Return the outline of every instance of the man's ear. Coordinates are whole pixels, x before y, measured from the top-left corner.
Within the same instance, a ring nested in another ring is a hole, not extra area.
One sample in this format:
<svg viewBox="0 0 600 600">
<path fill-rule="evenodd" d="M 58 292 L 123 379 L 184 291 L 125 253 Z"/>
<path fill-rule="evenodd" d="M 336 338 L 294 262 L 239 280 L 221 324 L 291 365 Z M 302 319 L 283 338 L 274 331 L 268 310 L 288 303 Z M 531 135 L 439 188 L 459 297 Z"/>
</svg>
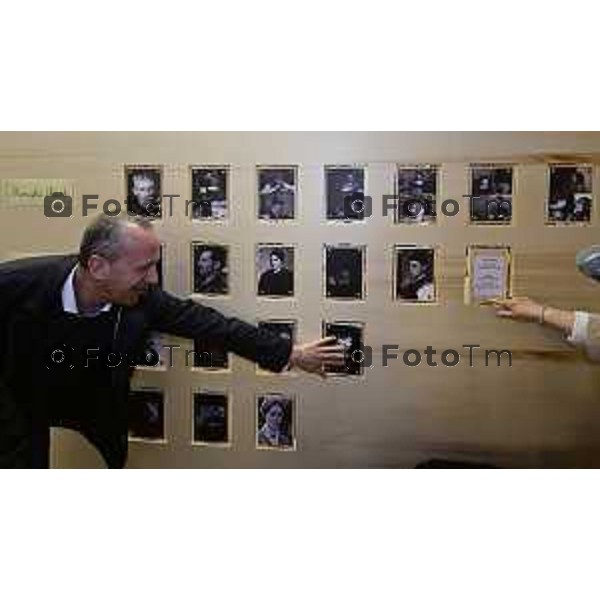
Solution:
<svg viewBox="0 0 600 600">
<path fill-rule="evenodd" d="M 110 275 L 111 268 L 110 261 L 103 257 L 98 255 L 92 255 L 89 259 L 87 269 L 94 279 L 102 280 L 106 280 Z"/>
</svg>

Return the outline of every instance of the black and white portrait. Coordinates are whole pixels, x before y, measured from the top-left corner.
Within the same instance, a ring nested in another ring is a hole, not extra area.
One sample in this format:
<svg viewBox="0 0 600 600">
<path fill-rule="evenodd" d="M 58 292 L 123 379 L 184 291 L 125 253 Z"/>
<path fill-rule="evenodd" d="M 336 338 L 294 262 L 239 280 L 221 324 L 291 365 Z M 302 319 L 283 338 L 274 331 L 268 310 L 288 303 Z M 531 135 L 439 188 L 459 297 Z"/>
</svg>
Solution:
<svg viewBox="0 0 600 600">
<path fill-rule="evenodd" d="M 218 168 L 192 168 L 191 176 L 192 180 L 192 196 L 189 212 L 193 220 L 223 220 L 227 218 L 228 212 L 228 181 L 229 169 L 224 167 Z"/>
<path fill-rule="evenodd" d="M 365 197 L 365 168 L 345 167 L 325 167 L 326 204 L 326 215 L 328 220 L 363 220 L 365 217 L 361 207 Z"/>
<path fill-rule="evenodd" d="M 258 295 L 272 297 L 289 297 L 294 295 L 294 248 L 280 245 L 265 245 L 258 245 L 256 259 L 258 279 Z"/>
<path fill-rule="evenodd" d="M 280 394 L 265 394 L 257 397 L 256 404 L 256 442 L 258 448 L 269 449 L 293 450 L 296 446 L 295 433 L 295 398 Z"/>
<path fill-rule="evenodd" d="M 159 390 L 131 390 L 129 394 L 128 405 L 128 416 L 129 438 L 140 440 L 161 441 L 165 439 L 164 416 L 164 399 L 163 392 Z"/>
<path fill-rule="evenodd" d="M 259 321 L 258 326 L 259 330 L 264 330 L 290 341 L 293 345 L 296 342 L 296 329 L 297 323 L 293 320 L 285 320 L 273 319 L 271 320 Z"/>
<path fill-rule="evenodd" d="M 228 275 L 228 249 L 226 246 L 197 243 L 192 243 L 192 249 L 193 271 L 193 289 L 195 294 L 216 295 L 227 295 L 229 292 Z"/>
<path fill-rule="evenodd" d="M 432 303 L 436 301 L 435 275 L 435 250 L 431 247 L 424 247 L 404 246 L 396 245 L 395 250 L 395 299 L 405 302 L 416 303 Z"/>
<path fill-rule="evenodd" d="M 281 220 L 289 220 L 294 219 L 295 215 L 296 187 L 296 168 L 258 168 L 258 197 L 259 201 L 258 210 L 258 218 L 262 220 L 276 221 Z"/>
<path fill-rule="evenodd" d="M 550 166 L 550 188 L 547 206 L 547 218 L 550 223 L 589 223 L 591 218 L 592 202 L 592 168 L 588 166 Z"/>
<path fill-rule="evenodd" d="M 193 413 L 193 442 L 201 444 L 228 444 L 230 440 L 229 437 L 229 406 L 228 397 L 224 394 L 204 392 L 194 393 L 193 400 L 194 400 Z"/>
<path fill-rule="evenodd" d="M 471 183 L 470 214 L 472 223 L 484 223 L 510 224 L 512 219 L 513 201 L 513 167 L 496 167 L 472 166 L 471 171 Z"/>
<path fill-rule="evenodd" d="M 405 167 L 399 166 L 397 173 L 397 199 L 396 222 L 402 224 L 424 224 L 435 223 L 436 219 L 437 185 L 438 171 L 437 167 Z"/>
<path fill-rule="evenodd" d="M 328 367 L 324 370 L 326 374 L 345 376 L 353 375 L 358 376 L 362 375 L 364 371 L 364 362 L 362 357 L 364 325 L 362 323 L 342 322 L 325 322 L 323 325 L 323 337 L 335 337 L 338 344 L 344 346 L 344 352 L 346 357 L 345 364 L 338 367 Z"/>
<path fill-rule="evenodd" d="M 227 370 L 229 367 L 229 355 L 222 346 L 203 340 L 194 340 L 193 347 L 193 353 L 189 354 L 186 360 L 186 366 L 191 366 L 194 368 L 213 370 Z"/>
<path fill-rule="evenodd" d="M 363 273 L 365 262 L 366 246 L 358 246 L 340 245 L 338 246 L 325 246 L 325 292 L 327 298 L 336 299 L 346 299 L 355 300 L 364 298 L 364 280 Z"/>
<path fill-rule="evenodd" d="M 125 171 L 126 175 L 127 189 L 127 214 L 145 216 L 151 218 L 161 218 L 162 212 L 161 169 L 154 167 L 126 167 Z"/>
</svg>

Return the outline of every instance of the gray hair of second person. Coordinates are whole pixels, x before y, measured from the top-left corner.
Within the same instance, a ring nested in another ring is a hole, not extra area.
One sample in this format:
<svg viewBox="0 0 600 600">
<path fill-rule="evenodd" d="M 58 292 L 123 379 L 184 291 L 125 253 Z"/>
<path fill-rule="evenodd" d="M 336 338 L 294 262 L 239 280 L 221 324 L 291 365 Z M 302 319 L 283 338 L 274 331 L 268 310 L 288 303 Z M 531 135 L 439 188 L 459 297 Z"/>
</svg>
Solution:
<svg viewBox="0 0 600 600">
<path fill-rule="evenodd" d="M 123 234 L 132 224 L 137 225 L 145 229 L 152 229 L 152 223 L 150 219 L 142 216 L 137 216 L 130 219 L 117 216 L 100 215 L 86 228 L 83 234 L 79 252 L 79 262 L 83 268 L 87 268 L 88 262 L 92 255 L 98 255 L 110 261 L 114 261 L 121 255 L 122 249 Z"/>
</svg>

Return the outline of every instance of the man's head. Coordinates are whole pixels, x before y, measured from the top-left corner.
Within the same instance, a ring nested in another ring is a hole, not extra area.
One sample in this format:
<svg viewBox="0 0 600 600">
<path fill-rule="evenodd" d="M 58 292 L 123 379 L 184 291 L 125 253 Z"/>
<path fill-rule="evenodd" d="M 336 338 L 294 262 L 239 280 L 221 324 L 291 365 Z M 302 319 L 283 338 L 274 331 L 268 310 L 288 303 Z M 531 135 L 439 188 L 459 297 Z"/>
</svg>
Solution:
<svg viewBox="0 0 600 600">
<path fill-rule="evenodd" d="M 199 256 L 197 264 L 199 273 L 202 277 L 206 277 L 212 275 L 216 272 L 221 268 L 221 263 L 215 255 L 214 250 L 207 248 L 202 251 Z"/>
<path fill-rule="evenodd" d="M 150 175 L 143 173 L 137 173 L 132 176 L 132 193 L 140 207 L 144 207 L 148 202 L 152 202 L 155 198 L 156 192 L 154 179 Z"/>
<path fill-rule="evenodd" d="M 277 272 L 283 268 L 284 264 L 284 251 L 277 249 L 273 249 L 270 254 L 270 263 L 273 270 Z"/>
<path fill-rule="evenodd" d="M 80 248 L 79 263 L 89 284 L 95 289 L 102 300 L 119 305 L 132 306 L 138 303 L 150 287 L 159 284 L 157 266 L 160 260 L 160 242 L 149 220 L 140 217 L 129 221 L 124 218 L 101 215 L 90 224 L 84 232 Z"/>
</svg>

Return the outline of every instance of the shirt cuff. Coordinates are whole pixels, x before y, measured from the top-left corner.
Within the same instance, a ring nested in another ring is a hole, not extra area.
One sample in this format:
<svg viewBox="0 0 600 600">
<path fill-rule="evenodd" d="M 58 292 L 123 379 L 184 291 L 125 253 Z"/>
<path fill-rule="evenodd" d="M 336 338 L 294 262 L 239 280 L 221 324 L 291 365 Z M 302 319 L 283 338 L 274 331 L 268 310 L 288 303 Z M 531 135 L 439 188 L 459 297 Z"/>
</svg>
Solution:
<svg viewBox="0 0 600 600">
<path fill-rule="evenodd" d="M 577 311 L 575 314 L 575 319 L 573 328 L 571 334 L 567 338 L 567 342 L 577 346 L 584 345 L 588 336 L 587 334 L 590 314 L 589 313 Z"/>
</svg>

